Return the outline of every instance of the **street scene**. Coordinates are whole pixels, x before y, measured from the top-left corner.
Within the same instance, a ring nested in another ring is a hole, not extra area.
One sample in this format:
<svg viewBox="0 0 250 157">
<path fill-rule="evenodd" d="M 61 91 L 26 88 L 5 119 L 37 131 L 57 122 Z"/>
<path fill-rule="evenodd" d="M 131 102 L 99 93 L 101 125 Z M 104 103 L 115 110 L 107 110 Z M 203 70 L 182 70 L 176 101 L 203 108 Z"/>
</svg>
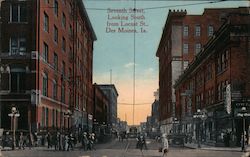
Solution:
<svg viewBox="0 0 250 157">
<path fill-rule="evenodd" d="M 80 147 L 74 149 L 70 151 L 53 151 L 53 149 L 49 149 L 45 147 L 38 147 L 30 149 L 28 148 L 24 150 L 8 151 L 2 151 L 3 156 L 12 157 L 62 157 L 66 156 L 79 157 L 137 157 L 141 156 L 150 157 L 159 157 L 163 155 L 158 150 L 159 143 L 154 140 L 147 140 L 147 149 L 142 149 L 142 152 L 140 149 L 136 149 L 136 143 L 137 143 L 136 139 L 129 139 L 122 142 L 117 140 L 103 144 L 96 145 L 96 149 L 92 151 L 85 151 Z M 242 157 L 245 155 L 238 149 L 228 151 L 226 148 L 220 150 L 213 148 L 201 149 L 197 150 L 188 148 L 184 148 L 179 146 L 170 147 L 169 152 L 167 156 L 172 157 L 180 157 L 184 154 L 188 157 L 218 157 L 216 156 L 225 157 Z"/>
<path fill-rule="evenodd" d="M 202 1 L 180 0 L 176 1 L 166 0 L 34 0 L 0 0 L 0 157 L 102 157 L 250 157 L 250 5 L 249 0 L 232 1 L 228 0 L 212 0 Z"/>
</svg>

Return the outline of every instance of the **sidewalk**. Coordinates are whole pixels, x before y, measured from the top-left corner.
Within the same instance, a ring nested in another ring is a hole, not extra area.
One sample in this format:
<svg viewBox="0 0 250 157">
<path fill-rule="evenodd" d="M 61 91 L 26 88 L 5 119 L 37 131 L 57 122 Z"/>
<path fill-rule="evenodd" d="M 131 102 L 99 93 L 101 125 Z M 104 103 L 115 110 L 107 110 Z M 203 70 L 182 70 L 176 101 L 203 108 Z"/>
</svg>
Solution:
<svg viewBox="0 0 250 157">
<path fill-rule="evenodd" d="M 201 144 L 201 148 L 199 149 L 206 150 L 221 151 L 234 151 L 241 152 L 241 147 L 218 147 L 212 146 Z M 185 147 L 193 149 L 198 149 L 198 144 L 196 143 L 185 143 L 184 146 Z M 250 146 L 246 146 L 246 152 L 250 152 Z"/>
</svg>

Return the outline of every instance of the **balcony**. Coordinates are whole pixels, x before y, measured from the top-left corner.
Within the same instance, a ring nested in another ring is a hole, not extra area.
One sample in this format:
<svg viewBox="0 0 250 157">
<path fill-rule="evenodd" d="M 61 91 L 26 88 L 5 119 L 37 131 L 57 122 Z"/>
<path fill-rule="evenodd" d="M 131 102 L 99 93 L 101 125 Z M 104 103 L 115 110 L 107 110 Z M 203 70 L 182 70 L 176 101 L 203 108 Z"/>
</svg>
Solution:
<svg viewBox="0 0 250 157">
<path fill-rule="evenodd" d="M 18 49 L 12 49 L 11 52 L 4 52 L 0 53 L 0 58 L 3 59 L 30 59 L 31 57 L 31 53 L 26 53 L 28 52 L 21 51 Z"/>
</svg>

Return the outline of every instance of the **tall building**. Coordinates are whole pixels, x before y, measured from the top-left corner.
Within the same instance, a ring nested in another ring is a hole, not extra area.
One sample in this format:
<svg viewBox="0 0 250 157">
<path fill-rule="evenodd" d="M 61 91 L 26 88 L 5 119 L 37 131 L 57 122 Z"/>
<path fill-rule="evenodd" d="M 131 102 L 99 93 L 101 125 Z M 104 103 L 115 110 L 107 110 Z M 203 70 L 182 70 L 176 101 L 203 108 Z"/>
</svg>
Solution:
<svg viewBox="0 0 250 157">
<path fill-rule="evenodd" d="M 250 113 L 250 75 L 250 58 L 249 60 L 250 53 L 250 20 L 249 8 L 242 8 L 237 12 L 229 14 L 228 15 L 225 22 L 217 31 L 204 47 L 195 60 L 184 72 L 175 83 L 176 95 L 176 116 L 181 122 L 179 126 L 179 132 L 187 135 L 189 141 L 198 141 L 200 136 L 200 140 L 209 144 L 226 146 L 230 144 L 225 141 L 229 135 L 230 143 L 232 145 L 236 145 L 240 146 L 241 140 L 241 136 L 243 133 L 243 125 L 245 125 L 245 129 L 246 137 L 248 137 L 250 123 L 250 119 L 246 117 L 245 124 L 242 123 L 242 119 L 239 115 L 242 111 L 242 107 L 246 107 L 246 113 Z M 189 114 L 194 115 L 199 111 L 203 114 L 202 123 L 199 120 L 187 121 Z M 191 91 L 189 96 L 183 95 L 185 91 Z"/>
<path fill-rule="evenodd" d="M 118 93 L 114 84 L 100 84 L 99 87 L 106 95 L 107 96 L 109 100 L 108 113 L 108 124 L 113 128 L 115 128 L 117 124 L 117 101 Z"/>
<path fill-rule="evenodd" d="M 161 131 L 169 134 L 173 128 L 173 121 L 176 116 L 176 101 L 175 90 L 173 87 L 174 83 L 187 67 L 194 62 L 197 56 L 203 48 L 206 43 L 213 35 L 224 22 L 226 17 L 228 13 L 237 12 L 243 8 L 217 8 L 215 9 L 205 9 L 202 15 L 188 15 L 186 11 L 181 10 L 181 11 L 170 10 L 167 18 L 159 45 L 156 55 L 159 59 L 159 99 L 160 105 L 159 109 L 160 111 Z M 191 94 L 187 92 L 186 94 Z"/>
<path fill-rule="evenodd" d="M 95 83 L 94 85 L 93 83 L 93 99 L 94 97 L 93 104 L 94 102 L 93 109 L 93 122 L 94 122 L 93 126 L 93 130 L 95 133 L 97 137 L 104 136 L 107 131 L 108 127 L 107 126 L 108 114 L 108 110 L 109 100 L 107 96 L 104 93 L 99 87 L 99 85 Z"/>
<path fill-rule="evenodd" d="M 1 61 L 0 65 L 1 73 L 0 91 L 1 115 L 1 128 L 10 129 L 10 118 L 7 114 L 11 112 L 11 107 L 15 106 L 20 114 L 18 121 L 18 129 L 22 129 L 36 131 L 41 131 L 51 129 L 62 129 L 67 128 L 76 129 L 87 129 L 92 127 L 92 111 L 93 99 L 92 94 L 93 44 L 96 39 L 96 37 L 83 4 L 82 0 L 28 0 L 24 1 L 14 0 L 6 0 L 1 3 L 1 15 L 2 25 L 1 32 L 2 36 L 1 41 L 2 49 L 0 55 Z"/>
</svg>

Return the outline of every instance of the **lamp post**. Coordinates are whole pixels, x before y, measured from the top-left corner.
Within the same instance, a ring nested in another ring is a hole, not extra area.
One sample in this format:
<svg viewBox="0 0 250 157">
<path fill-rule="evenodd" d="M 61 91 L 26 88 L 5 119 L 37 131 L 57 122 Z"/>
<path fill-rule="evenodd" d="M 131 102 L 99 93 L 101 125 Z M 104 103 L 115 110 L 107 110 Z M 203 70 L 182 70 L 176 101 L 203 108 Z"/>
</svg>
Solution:
<svg viewBox="0 0 250 157">
<path fill-rule="evenodd" d="M 174 117 L 173 122 L 174 133 L 177 133 L 178 135 L 178 130 L 179 130 L 177 126 L 179 125 L 176 125 L 180 123 L 179 122 L 177 118 L 175 118 Z"/>
<path fill-rule="evenodd" d="M 64 113 L 64 116 L 67 117 L 68 121 L 68 132 L 70 132 L 70 124 L 69 126 L 70 119 L 71 115 L 72 117 L 72 112 L 68 109 L 66 113 Z"/>
<path fill-rule="evenodd" d="M 11 117 L 11 123 L 13 134 L 12 148 L 14 151 L 16 144 L 15 132 L 16 126 L 16 122 L 15 121 L 16 117 L 19 117 L 20 115 L 17 109 L 15 109 L 17 108 L 13 106 L 11 109 L 11 113 L 10 113 L 7 115 Z"/>
<path fill-rule="evenodd" d="M 201 139 L 201 134 L 200 121 L 202 121 L 206 119 L 207 118 L 204 112 L 201 112 L 200 108 L 199 110 L 198 108 L 196 113 L 194 113 L 193 118 L 198 120 L 198 148 L 201 148 L 201 140 L 200 137 Z"/>
<path fill-rule="evenodd" d="M 242 127 L 243 130 L 242 133 L 242 151 L 245 151 L 245 119 L 247 112 L 247 111 L 246 107 L 242 107 L 240 113 L 239 111 L 239 116 L 242 116 L 243 129 Z"/>
</svg>

